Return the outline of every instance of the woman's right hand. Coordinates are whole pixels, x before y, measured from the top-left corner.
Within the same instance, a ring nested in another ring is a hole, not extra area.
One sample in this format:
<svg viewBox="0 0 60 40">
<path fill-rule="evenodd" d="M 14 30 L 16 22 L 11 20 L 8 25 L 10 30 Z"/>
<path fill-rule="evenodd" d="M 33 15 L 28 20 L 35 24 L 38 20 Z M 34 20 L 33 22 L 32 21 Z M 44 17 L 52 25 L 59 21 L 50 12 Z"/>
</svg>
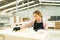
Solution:
<svg viewBox="0 0 60 40">
<path fill-rule="evenodd" d="M 17 31 L 21 29 L 20 27 L 15 27 L 14 26 L 13 31 Z"/>
</svg>

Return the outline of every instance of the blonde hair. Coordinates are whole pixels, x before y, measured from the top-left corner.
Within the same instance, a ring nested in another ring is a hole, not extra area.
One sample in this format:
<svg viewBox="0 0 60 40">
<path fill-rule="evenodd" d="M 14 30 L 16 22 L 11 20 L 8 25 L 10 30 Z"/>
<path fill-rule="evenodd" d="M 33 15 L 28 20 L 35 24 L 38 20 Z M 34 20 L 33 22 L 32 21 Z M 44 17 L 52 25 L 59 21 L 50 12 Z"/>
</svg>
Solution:
<svg viewBox="0 0 60 40">
<path fill-rule="evenodd" d="M 40 11 L 38 10 L 37 10 L 33 12 L 33 14 L 37 14 L 37 15 L 41 16 L 41 19 L 43 17 Z"/>
</svg>

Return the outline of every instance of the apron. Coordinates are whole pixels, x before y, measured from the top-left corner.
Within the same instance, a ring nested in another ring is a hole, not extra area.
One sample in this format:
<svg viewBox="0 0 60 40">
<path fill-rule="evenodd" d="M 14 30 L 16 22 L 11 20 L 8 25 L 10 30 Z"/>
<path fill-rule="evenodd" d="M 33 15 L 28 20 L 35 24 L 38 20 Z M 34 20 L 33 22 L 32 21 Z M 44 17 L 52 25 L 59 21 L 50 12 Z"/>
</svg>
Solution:
<svg viewBox="0 0 60 40">
<path fill-rule="evenodd" d="M 35 20 L 33 29 L 36 31 L 38 31 L 40 29 L 44 29 L 43 24 L 43 22 L 39 23 L 38 24 Z"/>
</svg>

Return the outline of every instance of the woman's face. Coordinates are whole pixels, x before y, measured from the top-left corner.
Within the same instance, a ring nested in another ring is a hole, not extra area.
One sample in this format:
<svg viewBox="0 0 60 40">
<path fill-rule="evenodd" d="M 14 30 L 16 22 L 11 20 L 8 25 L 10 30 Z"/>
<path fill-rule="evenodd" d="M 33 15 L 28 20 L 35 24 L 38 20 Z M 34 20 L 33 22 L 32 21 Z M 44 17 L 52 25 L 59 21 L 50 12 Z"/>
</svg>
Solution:
<svg viewBox="0 0 60 40">
<path fill-rule="evenodd" d="M 35 20 L 41 20 L 41 16 L 37 14 L 33 14 Z"/>
</svg>

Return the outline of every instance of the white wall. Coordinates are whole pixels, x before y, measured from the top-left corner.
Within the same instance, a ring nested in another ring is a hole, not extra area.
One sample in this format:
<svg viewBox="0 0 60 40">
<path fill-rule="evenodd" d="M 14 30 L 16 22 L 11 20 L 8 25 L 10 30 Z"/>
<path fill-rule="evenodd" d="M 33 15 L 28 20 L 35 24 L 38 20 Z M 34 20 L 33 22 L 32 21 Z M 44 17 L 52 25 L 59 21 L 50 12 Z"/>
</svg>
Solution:
<svg viewBox="0 0 60 40">
<path fill-rule="evenodd" d="M 60 7 L 54 6 L 37 6 L 39 7 L 32 8 L 28 10 L 27 8 L 27 10 L 19 11 L 19 13 L 15 14 L 21 17 L 32 17 L 33 12 L 36 10 L 42 11 L 41 12 L 46 19 L 48 19 L 50 15 L 51 16 L 60 16 Z"/>
</svg>

